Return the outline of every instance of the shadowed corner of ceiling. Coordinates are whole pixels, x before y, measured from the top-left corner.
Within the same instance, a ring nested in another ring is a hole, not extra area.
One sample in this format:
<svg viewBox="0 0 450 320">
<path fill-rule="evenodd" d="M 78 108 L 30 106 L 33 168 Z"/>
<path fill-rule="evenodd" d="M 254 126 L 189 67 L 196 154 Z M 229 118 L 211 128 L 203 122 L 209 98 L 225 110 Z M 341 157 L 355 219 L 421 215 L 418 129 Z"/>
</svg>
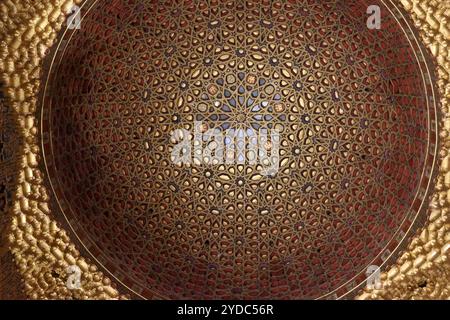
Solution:
<svg viewBox="0 0 450 320">
<path fill-rule="evenodd" d="M 8 237 L 9 231 L 12 223 L 11 208 L 13 201 L 14 189 L 16 185 L 17 175 L 19 171 L 17 167 L 21 164 L 18 158 L 22 143 L 14 140 L 22 135 L 17 134 L 19 130 L 18 121 L 14 111 L 9 105 L 6 100 L 2 83 L 0 81 L 0 300 L 11 300 L 26 299 L 23 281 L 13 256 L 10 250 L 10 243 Z"/>
</svg>

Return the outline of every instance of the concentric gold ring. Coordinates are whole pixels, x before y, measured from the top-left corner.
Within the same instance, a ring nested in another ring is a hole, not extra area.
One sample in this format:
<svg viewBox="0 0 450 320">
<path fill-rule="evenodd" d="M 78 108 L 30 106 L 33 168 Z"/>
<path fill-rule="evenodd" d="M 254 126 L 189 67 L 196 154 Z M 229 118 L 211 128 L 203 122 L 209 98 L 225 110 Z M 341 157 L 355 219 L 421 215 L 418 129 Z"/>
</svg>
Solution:
<svg viewBox="0 0 450 320">
<path fill-rule="evenodd" d="M 370 3 L 269 3 L 223 3 L 149 4 L 135 3 L 111 5 L 88 1 L 82 29 L 65 32 L 50 67 L 43 108 L 43 148 L 49 176 L 60 207 L 77 237 L 98 262 L 138 295 L 177 298 L 312 298 L 345 295 L 365 282 L 367 266 L 383 266 L 424 220 L 422 205 L 427 196 L 434 170 L 438 137 L 436 101 L 425 56 L 400 12 L 392 5 L 384 7 L 384 32 L 367 30 L 364 9 Z M 180 127 L 193 131 L 193 121 L 204 121 L 208 128 L 253 130 L 279 128 L 282 133 L 280 170 L 275 177 L 262 177 L 257 167 L 246 164 L 236 165 L 178 167 L 170 163 L 169 133 Z M 376 46 L 370 54 L 364 46 Z M 316 12 L 316 21 L 307 19 Z"/>
<path fill-rule="evenodd" d="M 12 134 L 8 140 L 2 140 L 5 150 L 17 150 L 17 171 L 14 166 L 5 167 L 14 159 L 0 159 L 2 171 L 9 178 L 0 184 L 6 187 L 3 193 L 8 204 L 5 209 L 2 201 L 0 211 L 9 210 L 0 223 L 9 244 L 0 251 L 2 258 L 0 284 L 0 297 L 5 297 L 4 291 L 8 289 L 10 298 L 15 293 L 9 289 L 18 277 L 12 276 L 11 256 L 17 266 L 17 272 L 23 279 L 24 286 L 16 285 L 17 290 L 23 290 L 30 298 L 115 298 L 127 290 L 116 290 L 116 285 L 98 270 L 96 264 L 90 262 L 89 256 L 78 243 L 74 245 L 64 230 L 64 221 L 54 218 L 48 205 L 54 197 L 43 182 L 43 164 L 40 155 L 37 122 L 35 117 L 37 97 L 41 79 L 41 65 L 45 50 L 51 46 L 56 36 L 56 31 L 65 26 L 65 17 L 73 6 L 73 1 L 42 1 L 38 3 L 11 0 L 0 4 L 1 18 L 0 72 L 4 85 L 9 113 L 21 129 L 19 134 L 4 127 L 4 123 L 0 124 L 2 134 L 7 131 Z M 448 190 L 450 186 L 447 177 L 449 159 L 448 152 L 448 125 L 446 119 L 449 102 L 449 78 L 450 62 L 448 56 L 450 33 L 447 26 L 450 16 L 448 4 L 431 0 L 400 0 L 395 5 L 404 8 L 419 31 L 421 40 L 434 57 L 438 78 L 430 83 L 437 83 L 441 97 L 441 108 L 445 120 L 438 133 L 442 142 L 439 149 L 439 170 L 434 193 L 428 203 L 429 219 L 422 232 L 411 241 L 406 239 L 409 246 L 395 263 L 382 274 L 383 290 L 367 290 L 359 298 L 448 298 L 448 284 L 449 266 L 448 262 L 449 234 Z M 70 290 L 66 287 L 67 267 L 75 264 L 82 270 L 82 289 Z M 12 279 L 12 283 L 4 283 L 5 279 Z"/>
</svg>

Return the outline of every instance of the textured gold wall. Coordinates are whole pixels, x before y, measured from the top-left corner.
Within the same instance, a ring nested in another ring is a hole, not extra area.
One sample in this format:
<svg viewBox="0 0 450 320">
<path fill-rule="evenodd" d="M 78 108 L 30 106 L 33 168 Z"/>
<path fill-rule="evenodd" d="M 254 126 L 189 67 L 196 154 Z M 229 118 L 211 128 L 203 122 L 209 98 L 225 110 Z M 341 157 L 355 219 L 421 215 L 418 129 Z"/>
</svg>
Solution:
<svg viewBox="0 0 450 320">
<path fill-rule="evenodd" d="M 42 59 L 55 40 L 57 32 L 65 21 L 65 16 L 77 1 L 46 0 L 40 1 L 5 0 L 0 3 L 0 74 L 4 89 L 5 101 L 0 103 L 2 107 L 1 129 L 10 133 L 9 146 L 16 146 L 7 161 L 1 163 L 0 178 L 5 189 L 0 196 L 0 230 L 2 237 L 0 244 L 0 298 L 65 299 L 105 299 L 128 298 L 121 295 L 114 282 L 97 269 L 96 264 L 81 255 L 65 230 L 56 222 L 48 207 L 49 191 L 42 185 L 43 173 L 40 168 L 38 129 L 36 125 L 36 107 L 41 75 Z M 407 250 L 390 270 L 382 275 L 383 290 L 365 291 L 358 298 L 450 299 L 450 264 L 449 260 L 450 236 L 450 120 L 449 116 L 450 96 L 450 1 L 430 0 L 402 0 L 396 2 L 409 12 L 425 44 L 436 59 L 436 63 L 444 124 L 441 131 L 441 166 L 430 208 L 430 221 L 419 236 L 414 238 Z M 75 263 L 82 271 L 82 289 L 72 291 L 67 289 L 65 269 Z"/>
</svg>

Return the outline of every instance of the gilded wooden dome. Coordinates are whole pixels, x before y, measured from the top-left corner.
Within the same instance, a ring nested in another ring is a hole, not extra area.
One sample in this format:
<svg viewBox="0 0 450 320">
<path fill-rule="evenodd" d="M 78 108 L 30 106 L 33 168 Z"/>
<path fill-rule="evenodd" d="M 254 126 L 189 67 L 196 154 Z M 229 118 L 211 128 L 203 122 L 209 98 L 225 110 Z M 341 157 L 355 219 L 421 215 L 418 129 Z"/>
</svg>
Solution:
<svg viewBox="0 0 450 320">
<path fill-rule="evenodd" d="M 9 128 L 1 142 L 26 162 L 12 161 L 8 183 L 0 184 L 0 203 L 11 216 L 1 221 L 10 248 L 4 256 L 10 274 L 23 279 L 28 286 L 15 288 L 31 297 L 213 299 L 300 299 L 369 297 L 411 295 L 436 281 L 419 270 L 421 254 L 435 264 L 429 275 L 446 273 L 448 242 L 444 182 L 447 132 L 440 115 L 447 112 L 448 59 L 428 49 L 443 34 L 448 44 L 448 31 L 427 33 L 413 24 L 420 20 L 412 7 L 389 1 L 103 1 L 87 0 L 75 7 L 68 1 L 63 9 L 70 9 L 69 23 L 60 16 L 61 5 L 52 10 L 30 10 L 30 15 L 54 17 L 25 31 L 16 54 L 11 50 L 18 45 L 6 31 L 0 68 L 4 81 Z M 409 292 L 396 291 L 397 281 L 389 282 L 410 260 L 418 269 Z M 380 268 L 383 287 L 364 292 L 370 269 Z M 367 8 L 376 5 L 381 11 L 381 28 L 369 28 Z M 66 283 L 74 269 L 79 271 L 81 287 L 72 287 Z M 27 24 L 5 4 L 1 4 L 18 27 Z M 185 141 L 183 162 L 173 159 L 179 141 Z M 42 272 L 31 274 L 23 266 L 36 260 Z M 23 59 L 22 48 L 33 47 L 34 59 Z M 23 186 L 15 196 L 14 186 Z M 252 149 L 254 140 L 261 149 Z M 449 294 L 444 288 L 440 297 Z"/>
</svg>

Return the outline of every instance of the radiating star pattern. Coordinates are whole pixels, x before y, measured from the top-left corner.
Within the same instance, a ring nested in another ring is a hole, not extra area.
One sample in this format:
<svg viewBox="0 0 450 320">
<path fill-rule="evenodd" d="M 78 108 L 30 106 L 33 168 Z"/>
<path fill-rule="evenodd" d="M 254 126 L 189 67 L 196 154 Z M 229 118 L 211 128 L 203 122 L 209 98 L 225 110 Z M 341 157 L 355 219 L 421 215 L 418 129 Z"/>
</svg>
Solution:
<svg viewBox="0 0 450 320">
<path fill-rule="evenodd" d="M 369 30 L 366 26 L 366 0 L 339 1 L 253 1 L 118 1 L 96 2 L 60 53 L 47 94 L 51 107 L 43 110 L 50 123 L 43 129 L 51 141 L 51 153 L 46 154 L 55 167 L 50 179 L 67 205 L 65 212 L 83 242 L 94 251 L 102 264 L 127 285 L 146 297 L 209 299 L 279 299 L 316 298 L 329 294 L 365 270 L 403 224 L 420 186 L 429 139 L 429 114 L 424 86 L 412 47 L 394 19 L 385 11 L 382 30 Z M 279 130 L 281 135 L 279 171 L 269 176 L 261 174 L 260 164 L 175 164 L 171 159 L 173 130 L 182 128 L 192 132 L 196 121 L 201 121 L 207 129 Z"/>
</svg>

